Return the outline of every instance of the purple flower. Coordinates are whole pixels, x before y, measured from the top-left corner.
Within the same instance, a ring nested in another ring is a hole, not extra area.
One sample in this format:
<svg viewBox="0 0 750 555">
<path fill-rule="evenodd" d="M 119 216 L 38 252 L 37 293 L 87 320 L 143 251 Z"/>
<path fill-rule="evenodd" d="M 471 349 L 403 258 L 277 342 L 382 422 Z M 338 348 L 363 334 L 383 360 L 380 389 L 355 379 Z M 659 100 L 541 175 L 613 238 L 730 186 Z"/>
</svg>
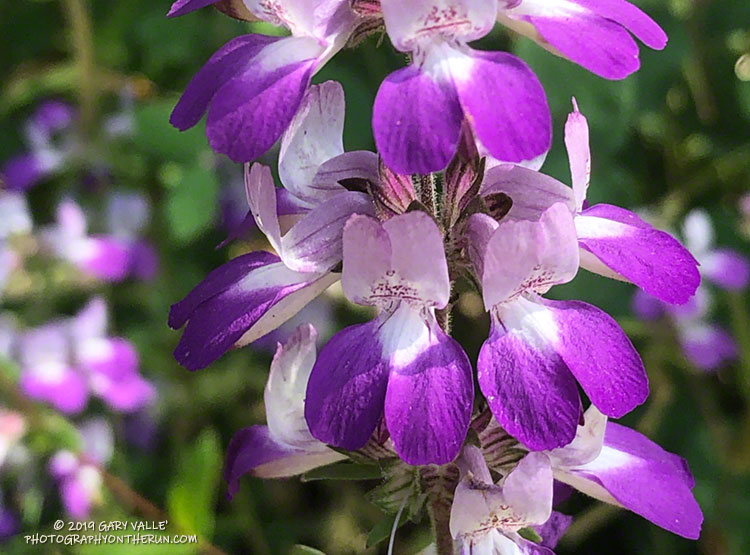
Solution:
<svg viewBox="0 0 750 555">
<path fill-rule="evenodd" d="M 631 33 L 652 49 L 661 50 L 666 46 L 667 36 L 659 26 L 636 6 L 624 0 L 498 0 L 498 22 L 534 40 L 554 54 L 562 56 L 607 79 L 623 79 L 640 68 L 639 48 Z"/>
<path fill-rule="evenodd" d="M 553 301 L 540 297 L 553 285 L 570 281 L 578 271 L 578 242 L 572 214 L 564 204 L 558 202 L 545 211 L 538 222 L 512 220 L 499 223 L 484 214 L 474 214 L 468 222 L 469 250 L 475 270 L 481 281 L 484 303 L 491 316 L 491 333 L 481 349 L 478 361 L 478 382 L 493 414 L 506 430 L 529 448 L 539 450 L 566 445 L 573 439 L 581 411 L 577 382 L 595 405 L 610 416 L 620 417 L 644 401 L 648 394 L 648 380 L 640 358 L 627 337 L 612 318 L 594 306 L 578 301 Z"/>
<path fill-rule="evenodd" d="M 67 450 L 57 452 L 49 461 L 48 470 L 51 476 L 57 481 L 63 506 L 67 514 L 72 518 L 81 520 L 89 517 L 92 506 L 101 503 L 101 486 L 102 480 L 99 468 L 107 463 L 112 456 L 113 446 L 112 430 L 106 421 L 102 419 L 92 419 L 82 424 L 79 428 L 83 442 L 83 449 L 80 457 Z"/>
<path fill-rule="evenodd" d="M 687 246 L 700 263 L 701 274 L 719 288 L 727 290 L 741 290 L 746 288 L 750 282 L 750 262 L 745 256 L 729 248 L 718 248 L 714 247 L 715 235 L 711 221 L 706 211 L 695 209 L 687 215 L 683 223 L 683 233 Z"/>
<path fill-rule="evenodd" d="M 57 101 L 44 101 L 27 121 L 24 132 L 26 142 L 31 152 L 17 155 L 5 162 L 1 172 L 9 190 L 16 191 L 24 191 L 30 188 L 59 168 L 66 159 L 70 156 L 73 146 L 69 139 L 62 140 L 62 144 L 53 144 L 54 133 L 69 128 L 75 116 L 73 109 L 67 104 Z"/>
<path fill-rule="evenodd" d="M 78 204 L 71 199 L 67 199 L 58 204 L 56 224 L 42 231 L 42 240 L 46 247 L 59 257 L 73 264 L 84 274 L 103 281 L 121 281 L 128 275 L 130 256 L 128 245 L 123 241 L 112 236 L 87 234 L 87 224 L 84 212 Z"/>
<path fill-rule="evenodd" d="M 237 492 L 240 477 L 246 473 L 265 478 L 276 478 L 292 476 L 346 458 L 317 440 L 309 432 L 304 414 L 305 393 L 309 377 L 316 358 L 316 341 L 317 333 L 311 325 L 301 325 L 283 345 L 279 343 L 272 362 L 264 396 L 266 410 L 267 426 L 258 425 L 242 429 L 234 435 L 228 447 L 224 475 L 228 485 L 228 494 L 230 498 Z"/>
<path fill-rule="evenodd" d="M 446 306 L 451 291 L 441 233 L 432 219 L 422 212 L 413 212 L 391 218 L 382 224 L 370 216 L 351 216 L 344 230 L 342 286 L 348 299 L 358 304 L 377 307 L 380 314 L 371 322 L 346 328 L 335 335 L 322 350 L 313 368 L 307 390 L 305 415 L 313 436 L 326 443 L 351 450 L 358 449 L 366 443 L 383 417 L 397 453 L 408 464 L 445 464 L 457 455 L 467 431 L 473 400 L 473 382 L 470 362 L 459 344 L 442 330 L 436 322 L 435 310 Z"/>
<path fill-rule="evenodd" d="M 492 2 L 481 0 L 464 0 L 449 2 L 445 0 L 414 1 L 382 0 L 381 5 L 387 31 L 396 49 L 412 54 L 412 64 L 389 75 L 381 85 L 374 104 L 373 129 L 378 150 L 387 166 L 400 174 L 425 173 L 444 169 L 457 150 L 463 121 L 469 122 L 477 138 L 493 157 L 510 162 L 520 162 L 536 158 L 549 150 L 551 143 L 551 117 L 542 86 L 533 73 L 521 60 L 507 53 L 472 50 L 466 43 L 482 37 L 492 29 L 498 8 Z"/>
<path fill-rule="evenodd" d="M 611 422 L 593 406 L 584 413 L 585 424 L 578 427 L 574 441 L 567 446 L 547 452 L 555 478 L 599 500 L 623 507 L 676 534 L 691 539 L 698 539 L 703 518 L 702 513 L 692 493 L 695 482 L 684 459 L 666 451 L 636 431 Z"/>
<path fill-rule="evenodd" d="M 247 344 L 277 328 L 337 280 L 339 276 L 331 271 L 341 260 L 341 237 L 344 224 L 351 214 L 373 214 L 372 202 L 366 194 L 347 190 L 338 182 L 348 177 L 377 175 L 377 158 L 373 153 L 361 152 L 344 153 L 341 139 L 344 119 L 344 98 L 341 86 L 331 81 L 311 88 L 282 140 L 279 170 L 285 189 L 276 189 L 269 169 L 258 164 L 246 168 L 246 189 L 251 212 L 257 225 L 280 256 L 264 252 L 253 252 L 234 259 L 215 270 L 181 301 L 171 307 L 169 324 L 174 330 L 188 324 L 175 352 L 176 360 L 191 370 L 205 367 L 233 347 Z"/>
<path fill-rule="evenodd" d="M 574 100 L 575 111 L 570 114 L 566 126 L 565 141 L 569 157 L 573 185 L 572 189 L 545 175 L 519 166 L 504 165 L 496 167 L 487 172 L 480 194 L 485 195 L 502 191 L 512 197 L 513 205 L 507 217 L 516 220 L 537 220 L 545 209 L 555 203 L 565 203 L 575 215 L 575 225 L 580 251 L 580 265 L 586 269 L 604 276 L 632 282 L 647 292 L 668 303 L 685 304 L 693 294 L 701 281 L 697 263 L 689 251 L 670 235 L 653 227 L 628 210 L 606 204 L 599 204 L 588 207 L 585 202 L 590 179 L 591 160 L 586 119 L 578 110 Z"/>
<path fill-rule="evenodd" d="M 90 301 L 73 319 L 53 323 L 28 331 L 21 336 L 19 342 L 19 357 L 22 368 L 20 383 L 22 390 L 30 397 L 48 402 L 63 412 L 76 413 L 84 409 L 90 392 L 101 398 L 115 411 L 132 412 L 150 403 L 156 395 L 153 386 L 138 374 L 138 356 L 132 345 L 122 338 L 106 336 L 107 319 L 105 302 L 100 297 Z"/>
<path fill-rule="evenodd" d="M 194 126 L 208 110 L 206 135 L 212 148 L 238 162 L 252 161 L 270 148 L 287 128 L 301 104 L 312 77 L 346 42 L 356 22 L 356 16 L 350 9 L 348 0 L 330 0 L 315 2 L 307 0 L 290 0 L 285 2 L 254 1 L 245 3 L 249 10 L 260 19 L 289 29 L 292 36 L 280 37 L 252 34 L 237 37 L 218 50 L 190 82 L 172 114 L 171 123 L 181 131 Z M 215 2 L 180 0 L 174 4 L 169 16 L 180 15 Z"/>
<path fill-rule="evenodd" d="M 119 192 L 111 195 L 108 200 L 106 219 L 111 236 L 124 242 L 129 250 L 128 274 L 138 279 L 145 280 L 152 280 L 158 271 L 159 261 L 155 248 L 147 241 L 140 239 L 140 235 L 149 223 L 151 216 L 151 207 L 147 198 L 139 193 L 123 193 Z"/>
<path fill-rule="evenodd" d="M 456 489 L 450 515 L 450 531 L 460 547 L 460 553 L 475 555 L 537 555 L 554 554 L 546 545 L 536 544 L 520 536 L 518 531 L 529 526 L 542 525 L 549 520 L 552 514 L 553 490 L 553 476 L 547 457 L 540 453 L 532 453 L 524 457 L 513 470 L 504 477 L 497 485 L 493 484 L 490 472 L 479 448 L 467 444 L 458 462 L 462 477 Z"/>
</svg>

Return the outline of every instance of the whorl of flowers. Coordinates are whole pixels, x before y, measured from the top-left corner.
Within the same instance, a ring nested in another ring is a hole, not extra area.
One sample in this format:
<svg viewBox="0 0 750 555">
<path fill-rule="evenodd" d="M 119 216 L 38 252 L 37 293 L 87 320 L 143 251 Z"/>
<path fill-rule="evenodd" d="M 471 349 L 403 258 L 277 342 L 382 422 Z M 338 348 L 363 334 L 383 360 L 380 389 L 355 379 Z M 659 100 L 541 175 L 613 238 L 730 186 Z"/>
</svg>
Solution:
<svg viewBox="0 0 750 555">
<path fill-rule="evenodd" d="M 589 205 L 585 197 L 592 177 L 587 122 L 575 101 L 564 130 L 572 187 L 536 171 L 551 145 L 552 123 L 542 85 L 523 61 L 508 53 L 477 50 L 468 44 L 488 34 L 496 22 L 532 38 L 547 49 L 609 79 L 622 79 L 639 68 L 637 38 L 651 48 L 663 49 L 667 36 L 647 15 L 625 0 L 250 1 L 178 0 L 168 14 L 175 17 L 212 4 L 231 15 L 287 27 L 289 36 L 244 35 L 223 46 L 193 78 L 171 116 L 178 129 L 192 127 L 207 112 L 207 135 L 212 148 L 246 165 L 246 189 L 250 213 L 274 250 L 243 254 L 213 271 L 170 311 L 169 326 L 185 329 L 174 356 L 190 370 L 203 369 L 227 351 L 267 335 L 338 280 L 349 302 L 374 308 L 372 320 L 340 330 L 316 353 L 314 328 L 303 326 L 276 351 L 265 397 L 268 425 L 242 429 L 230 444 L 225 473 L 232 493 L 244 472 L 266 477 L 289 476 L 348 457 L 393 461 L 393 468 L 455 468 L 449 526 L 456 548 L 465 553 L 548 553 L 568 520 L 552 511 L 553 480 L 561 481 L 599 499 L 622 506 L 679 535 L 697 539 L 703 518 L 691 492 L 694 482 L 684 461 L 632 430 L 611 422 L 646 401 L 649 383 L 642 361 L 627 336 L 609 315 L 585 302 L 553 300 L 543 296 L 554 286 L 572 281 L 580 268 L 633 284 L 665 304 L 687 304 L 700 282 L 696 259 L 676 240 L 626 209 L 606 204 Z M 363 33 L 383 27 L 396 50 L 409 54 L 410 64 L 385 78 L 375 100 L 372 125 L 378 153 L 343 151 L 344 91 L 337 82 L 311 84 L 312 76 L 333 56 Z M 450 334 L 450 314 L 459 284 L 470 284 L 480 292 L 491 322 L 490 334 L 473 362 Z M 269 168 L 252 162 L 279 140 L 278 188 Z M 538 525 L 543 544 L 518 532 Z M 424 471 L 422 484 L 429 498 L 434 493 Z M 585 410 L 579 386 L 590 404 Z"/>
</svg>

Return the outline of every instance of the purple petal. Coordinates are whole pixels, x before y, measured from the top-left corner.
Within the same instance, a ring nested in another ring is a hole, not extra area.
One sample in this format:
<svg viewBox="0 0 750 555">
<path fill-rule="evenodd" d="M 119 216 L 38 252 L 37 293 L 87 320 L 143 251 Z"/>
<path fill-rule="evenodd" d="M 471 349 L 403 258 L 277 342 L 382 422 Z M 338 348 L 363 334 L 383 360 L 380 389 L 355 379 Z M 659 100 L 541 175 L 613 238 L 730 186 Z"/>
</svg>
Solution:
<svg viewBox="0 0 750 555">
<path fill-rule="evenodd" d="M 176 360 L 192 371 L 204 367 L 218 358 L 237 343 L 247 344 L 280 325 L 336 280 L 336 275 L 303 274 L 291 271 L 269 253 L 251 253 L 233 260 L 213 272 L 181 302 L 173 305 L 170 315 L 170 326 L 174 328 L 181 327 L 187 320 L 187 326 L 175 351 Z"/>
<path fill-rule="evenodd" d="M 239 490 L 239 480 L 245 474 L 266 478 L 280 478 L 298 475 L 314 468 L 335 462 L 347 457 L 328 448 L 318 451 L 308 452 L 283 445 L 271 439 L 267 426 L 253 426 L 242 429 L 235 434 L 228 445 L 224 470 L 224 479 L 228 482 L 227 493 L 230 500 Z"/>
<path fill-rule="evenodd" d="M 81 245 L 73 256 L 73 262 L 79 267 L 81 271 L 99 280 L 111 282 L 121 281 L 127 277 L 130 263 L 130 252 L 127 244 L 117 238 L 106 236 L 92 236 L 82 241 Z"/>
<path fill-rule="evenodd" d="M 169 326 L 174 329 L 179 329 L 185 324 L 190 316 L 200 305 L 235 285 L 248 275 L 251 271 L 281 261 L 278 257 L 268 252 L 262 251 L 256 251 L 235 258 L 209 273 L 203 281 L 199 284 L 181 301 L 171 306 L 169 317 Z"/>
<path fill-rule="evenodd" d="M 546 175 L 517 165 L 503 164 L 493 168 L 486 173 L 480 192 L 482 196 L 502 191 L 512 198 L 513 204 L 507 217 L 512 219 L 536 221 L 540 219 L 542 213 L 555 203 L 564 203 L 573 213 L 575 209 L 575 201 L 572 189 L 553 178 Z"/>
<path fill-rule="evenodd" d="M 569 59 L 596 74 L 607 79 L 623 79 L 640 68 L 639 47 L 628 31 L 619 24 L 595 14 L 583 12 L 567 18 L 545 17 L 533 17 L 523 18 L 531 23 L 546 41 Z"/>
<path fill-rule="evenodd" d="M 281 39 L 280 38 L 256 34 L 249 34 L 232 39 L 217 51 L 193 78 L 187 86 L 182 96 L 172 112 L 170 119 L 171 124 L 182 131 L 187 129 L 197 124 L 207 110 L 210 102 L 221 87 L 252 64 L 255 57 L 264 47 Z"/>
<path fill-rule="evenodd" d="M 155 247 L 146 241 L 138 241 L 130 245 L 130 251 L 129 272 L 137 279 L 146 281 L 150 281 L 155 278 L 159 268 L 159 258 Z"/>
<path fill-rule="evenodd" d="M 685 357 L 698 367 L 706 371 L 714 371 L 726 363 L 736 359 L 738 355 L 738 346 L 733 336 L 717 326 L 702 323 L 690 324 L 679 330 L 680 344 Z"/>
<path fill-rule="evenodd" d="M 634 294 L 631 300 L 631 309 L 638 319 L 649 321 L 657 320 L 665 314 L 663 302 L 659 300 L 641 289 L 637 289 Z"/>
<path fill-rule="evenodd" d="M 386 165 L 395 172 L 403 174 L 419 173 L 423 174 L 444 169 L 456 151 L 459 139 L 463 114 L 455 88 L 450 79 L 439 77 L 435 79 L 423 73 L 414 64 L 390 74 L 383 82 L 377 93 L 373 109 L 373 130 L 377 148 Z"/>
<path fill-rule="evenodd" d="M 550 549 L 554 548 L 565 533 L 567 529 L 573 521 L 573 517 L 556 511 L 552 511 L 550 518 L 542 525 L 533 526 L 543 540 L 541 545 Z"/>
<path fill-rule="evenodd" d="M 220 0 L 178 0 L 173 3 L 166 17 L 174 17 L 181 16 L 204 7 L 217 3 Z"/>
<path fill-rule="evenodd" d="M 110 407 L 116 411 L 128 413 L 134 412 L 143 408 L 152 402 L 156 396 L 156 390 L 152 384 L 136 374 L 119 380 L 110 380 L 108 379 L 96 381 L 92 387 L 93 391 L 107 403 Z"/>
<path fill-rule="evenodd" d="M 383 358 L 382 345 L 375 339 L 383 320 L 378 318 L 369 323 L 347 327 L 332 337 L 319 354 L 309 379 L 305 405 L 305 417 L 312 435 L 322 442 L 350 450 L 359 449 L 367 442 L 382 417 L 389 372 L 388 360 Z"/>
<path fill-rule="evenodd" d="M 694 481 L 684 459 L 665 451 L 638 432 L 613 423 L 608 423 L 602 452 L 597 459 L 586 465 L 564 471 L 559 479 L 570 481 L 565 475 L 572 476 L 572 485 L 598 498 L 609 502 L 613 500 L 639 515 L 672 532 L 690 539 L 698 539 L 703 518 L 701 511 L 691 491 Z"/>
<path fill-rule="evenodd" d="M 571 0 L 595 13 L 618 23 L 626 28 L 645 44 L 653 49 L 660 50 L 665 47 L 668 39 L 663 30 L 646 14 L 635 5 L 624 0 Z"/>
<path fill-rule="evenodd" d="M 35 185 L 46 176 L 43 166 L 38 157 L 33 154 L 16 155 L 7 161 L 2 168 L 2 177 L 8 189 L 14 191 L 25 191 Z"/>
<path fill-rule="evenodd" d="M 568 444 L 574 438 L 579 418 L 580 402 L 576 381 L 562 358 L 545 336 L 545 310 L 524 299 L 515 300 L 521 313 L 515 314 L 505 311 L 502 323 L 493 320 L 491 335 L 481 348 L 477 364 L 479 385 L 495 417 L 503 428 L 529 448 L 536 450 L 548 449 Z M 528 314 L 523 316 L 524 306 Z"/>
<path fill-rule="evenodd" d="M 717 286 L 727 290 L 741 290 L 747 287 L 750 277 L 750 263 L 746 257 L 731 249 L 717 249 L 709 252 L 701 260 L 701 269 L 706 277 Z"/>
<path fill-rule="evenodd" d="M 281 258 L 290 269 L 303 272 L 321 272 L 329 270 L 342 260 L 342 245 L 344 225 L 353 214 L 374 215 L 374 210 L 371 198 L 363 193 L 342 190 L 302 217 L 281 240 Z"/>
<path fill-rule="evenodd" d="M 592 402 L 603 414 L 615 418 L 621 417 L 645 401 L 648 394 L 648 380 L 642 361 L 627 336 L 611 317 L 596 307 L 580 301 L 556 301 L 540 299 L 543 305 L 552 312 L 557 331 L 555 349 L 578 381 Z"/>
<path fill-rule="evenodd" d="M 74 519 L 81 520 L 88 518 L 91 508 L 91 493 L 87 487 L 80 478 L 78 472 L 74 475 L 63 479 L 60 483 L 60 497 L 64 508 L 68 516 Z"/>
<path fill-rule="evenodd" d="M 59 363 L 49 363 L 49 364 L 32 368 L 26 368 L 21 375 L 19 385 L 22 391 L 27 395 L 32 398 L 48 402 L 64 413 L 78 413 L 85 407 L 88 399 L 88 389 L 86 383 L 79 373 L 74 370 Z"/>
<path fill-rule="evenodd" d="M 129 376 L 136 372 L 138 367 L 138 353 L 130 342 L 122 338 L 94 338 L 83 342 L 77 350 L 77 357 L 82 369 L 91 374 L 102 374 L 112 379 L 117 379 L 125 376 Z"/>
<path fill-rule="evenodd" d="M 434 321 L 428 323 L 413 315 L 399 318 L 398 310 L 379 331 L 382 338 L 390 334 L 407 335 L 418 334 L 418 340 L 408 345 L 397 343 L 402 350 L 404 346 L 409 350 L 408 359 L 401 360 L 405 356 L 400 348 L 390 352 L 384 347 L 384 355 L 390 356 L 392 364 L 385 401 L 385 419 L 396 451 L 405 462 L 412 465 L 445 464 L 453 460 L 459 452 L 467 433 L 473 402 L 473 381 L 471 364 L 459 343 L 444 333 Z M 407 326 L 417 327 L 407 332 L 403 329 Z M 413 309 L 401 308 L 402 315 L 406 309 L 413 314 Z M 383 341 L 389 345 L 394 339 Z"/>
<path fill-rule="evenodd" d="M 291 122 L 302 101 L 317 63 L 321 47 L 315 39 L 307 38 L 287 37 L 265 47 L 244 71 L 225 82 L 216 92 L 209 107 L 206 133 L 213 149 L 226 155 L 236 162 L 248 162 L 265 153 L 279 138 Z"/>
<path fill-rule="evenodd" d="M 630 211 L 606 204 L 597 204 L 585 210 L 575 219 L 580 246 L 591 253 L 606 266 L 662 301 L 674 304 L 684 304 L 695 292 L 700 282 L 696 259 L 675 239 L 667 233 L 653 228 Z M 589 266 L 585 257 L 581 259 L 583 267 L 596 271 L 596 267 Z"/>
<path fill-rule="evenodd" d="M 551 116 L 543 88 L 534 74 L 523 61 L 512 55 L 502 52 L 471 51 L 472 66 L 461 75 L 453 74 L 461 104 L 469 119 L 477 137 L 494 158 L 509 162 L 520 162 L 532 159 L 549 150 L 551 146 L 552 134 Z"/>
</svg>

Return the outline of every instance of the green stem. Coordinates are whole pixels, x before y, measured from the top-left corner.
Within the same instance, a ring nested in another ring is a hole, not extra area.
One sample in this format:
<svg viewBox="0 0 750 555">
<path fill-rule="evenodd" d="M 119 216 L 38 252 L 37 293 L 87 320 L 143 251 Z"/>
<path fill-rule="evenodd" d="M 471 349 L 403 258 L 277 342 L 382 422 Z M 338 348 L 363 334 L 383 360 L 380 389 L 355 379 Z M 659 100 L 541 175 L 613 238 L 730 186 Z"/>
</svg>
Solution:
<svg viewBox="0 0 750 555">
<path fill-rule="evenodd" d="M 96 82 L 92 26 L 85 0 L 62 0 L 70 28 L 75 61 L 79 71 L 79 83 L 78 92 L 81 114 L 80 128 L 84 137 L 89 137 L 92 130 L 96 115 L 96 107 L 98 91 Z"/>
</svg>

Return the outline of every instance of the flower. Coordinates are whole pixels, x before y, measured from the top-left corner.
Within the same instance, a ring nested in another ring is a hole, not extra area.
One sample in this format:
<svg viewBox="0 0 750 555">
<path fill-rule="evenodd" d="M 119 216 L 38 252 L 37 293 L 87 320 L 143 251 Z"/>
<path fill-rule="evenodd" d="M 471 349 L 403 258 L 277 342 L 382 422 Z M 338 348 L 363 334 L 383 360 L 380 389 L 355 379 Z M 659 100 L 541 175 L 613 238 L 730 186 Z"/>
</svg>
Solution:
<svg viewBox="0 0 750 555">
<path fill-rule="evenodd" d="M 574 437 L 581 410 L 577 381 L 593 404 L 609 416 L 620 417 L 644 401 L 648 394 L 648 380 L 641 360 L 628 338 L 611 317 L 594 306 L 578 301 L 554 301 L 540 297 L 554 285 L 570 281 L 578 271 L 578 243 L 572 214 L 564 203 L 556 203 L 544 211 L 538 222 L 515 220 L 498 222 L 482 213 L 471 216 L 467 232 L 472 263 L 481 282 L 484 304 L 491 317 L 491 333 L 481 348 L 477 364 L 479 385 L 496 419 L 509 433 L 531 449 L 538 450 L 567 445 Z"/>
<path fill-rule="evenodd" d="M 247 473 L 258 477 L 271 478 L 287 477 L 347 458 L 315 439 L 309 432 L 304 415 L 305 391 L 316 356 L 316 345 L 317 331 L 310 325 L 300 325 L 284 344 L 279 343 L 271 364 L 269 376 L 264 395 L 267 425 L 257 425 L 242 429 L 234 435 L 228 447 L 224 475 L 228 485 L 228 494 L 230 498 L 238 491 L 240 477 Z"/>
<path fill-rule="evenodd" d="M 744 256 L 733 249 L 714 246 L 715 240 L 715 233 L 710 218 L 704 210 L 695 209 L 684 218 L 682 231 L 688 248 L 700 263 L 700 270 L 702 275 L 719 288 L 731 291 L 738 291 L 746 288 L 750 282 L 750 261 Z"/>
<path fill-rule="evenodd" d="M 397 50 L 412 54 L 412 64 L 388 76 L 379 87 L 373 110 L 373 129 L 377 147 L 387 166 L 399 173 L 425 173 L 444 169 L 457 150 L 463 121 L 468 121 L 478 139 L 494 158 L 511 162 L 519 162 L 536 158 L 549 150 L 551 143 L 551 117 L 542 86 L 523 61 L 507 53 L 472 50 L 466 43 L 485 36 L 493 27 L 497 9 L 493 2 L 481 0 L 422 0 L 416 1 L 382 0 L 381 6 L 387 32 Z"/>
<path fill-rule="evenodd" d="M 173 112 L 170 121 L 177 129 L 184 130 L 193 126 L 208 112 L 206 132 L 211 148 L 238 162 L 252 161 L 270 148 L 287 128 L 298 110 L 309 87 L 311 78 L 346 42 L 358 19 L 351 9 L 348 0 L 329 0 L 312 2 L 308 0 L 246 0 L 245 7 L 261 20 L 290 29 L 291 37 L 276 37 L 259 34 L 248 34 L 233 39 L 217 51 L 189 83 Z M 217 2 L 201 0 L 179 0 L 173 4 L 169 16 L 177 16 Z"/>
<path fill-rule="evenodd" d="M 595 407 L 591 405 L 584 415 L 584 424 L 577 427 L 575 440 L 568 445 L 547 452 L 555 478 L 599 500 L 625 508 L 643 517 L 666 530 L 690 539 L 698 539 L 703 518 L 702 513 L 691 491 L 696 484 L 683 457 L 669 453 L 641 434 L 624 426 L 611 422 Z"/>
<path fill-rule="evenodd" d="M 661 50 L 666 46 L 667 36 L 659 26 L 636 6 L 623 0 L 498 0 L 497 18 L 500 23 L 534 40 L 553 53 L 562 56 L 607 79 L 623 79 L 640 68 L 639 49 L 631 33 L 652 49 Z"/>
<path fill-rule="evenodd" d="M 107 319 L 106 304 L 102 298 L 94 298 L 72 319 L 49 323 L 21 334 L 19 340 L 18 355 L 22 370 L 19 387 L 30 397 L 48 402 L 63 412 L 76 413 L 84 409 L 90 392 L 101 398 L 114 410 L 124 412 L 135 411 L 151 402 L 155 394 L 153 386 L 138 374 L 138 356 L 133 346 L 126 339 L 106 336 Z"/>
<path fill-rule="evenodd" d="M 27 190 L 58 169 L 72 154 L 74 146 L 70 137 L 64 136 L 58 141 L 54 141 L 55 135 L 68 130 L 75 119 L 75 113 L 69 105 L 63 102 L 53 100 L 49 100 L 40 104 L 32 115 L 27 119 L 24 131 L 24 139 L 30 150 L 25 153 L 17 155 L 6 161 L 2 169 L 1 173 L 8 188 L 13 191 L 23 191 Z"/>
<path fill-rule="evenodd" d="M 479 448 L 467 444 L 458 462 L 462 477 L 456 489 L 450 515 L 450 530 L 462 554 L 479 555 L 540 555 L 553 553 L 548 547 L 534 543 L 520 536 L 518 530 L 534 525 L 542 525 L 552 517 L 553 489 L 553 475 L 545 455 L 538 453 L 527 454 L 497 485 L 493 484 L 490 472 Z"/>
<path fill-rule="evenodd" d="M 448 304 L 450 285 L 441 232 L 426 213 L 416 211 L 392 217 L 382 224 L 370 216 L 353 215 L 344 228 L 342 286 L 347 299 L 358 304 L 378 307 L 379 315 L 369 323 L 348 327 L 336 334 L 322 349 L 311 374 L 307 389 L 305 416 L 313 436 L 326 443 L 351 450 L 359 449 L 367 442 L 383 416 L 396 451 L 405 462 L 414 465 L 448 463 L 458 454 L 467 431 L 473 402 L 473 385 L 471 365 L 460 345 L 440 328 L 434 312 Z"/>
<path fill-rule="evenodd" d="M 486 196 L 492 193 L 503 192 L 511 197 L 513 204 L 507 217 L 516 220 L 538 220 L 541 213 L 552 204 L 560 202 L 568 206 L 573 214 L 580 251 L 580 265 L 588 270 L 609 277 L 632 282 L 647 292 L 668 303 L 683 304 L 695 293 L 700 281 L 697 263 L 689 251 L 670 235 L 654 228 L 630 211 L 608 204 L 586 205 L 586 195 L 590 180 L 591 162 L 586 118 L 580 113 L 574 99 L 574 111 L 569 115 L 565 130 L 565 141 L 568 152 L 572 179 L 572 189 L 545 175 L 520 166 L 504 165 L 492 168 L 485 177 L 479 194 Z"/>
<path fill-rule="evenodd" d="M 110 460 L 113 450 L 113 440 L 111 426 L 103 419 L 99 418 L 86 421 L 78 428 L 84 442 L 82 453 L 79 457 L 67 450 L 58 451 L 49 461 L 48 468 L 50 475 L 57 481 L 63 506 L 66 512 L 70 517 L 80 520 L 88 518 L 92 506 L 101 503 L 101 476 L 100 467 L 104 465 Z"/>
<path fill-rule="evenodd" d="M 266 252 L 254 252 L 237 257 L 212 272 L 181 301 L 171 307 L 169 324 L 174 330 L 188 323 L 174 354 L 178 361 L 191 370 L 205 367 L 232 347 L 250 343 L 281 325 L 340 278 L 332 270 L 341 262 L 341 234 L 346 219 L 353 214 L 373 214 L 372 202 L 365 193 L 347 190 L 338 182 L 346 178 L 377 175 L 377 158 L 373 153 L 361 152 L 344 153 L 342 142 L 344 111 L 344 92 L 338 83 L 327 82 L 312 87 L 282 140 L 279 171 L 285 189 L 276 189 L 269 169 L 258 164 L 246 168 L 246 190 L 251 212 L 257 224 L 279 256 Z M 289 229 L 282 235 L 282 223 Z"/>
</svg>

